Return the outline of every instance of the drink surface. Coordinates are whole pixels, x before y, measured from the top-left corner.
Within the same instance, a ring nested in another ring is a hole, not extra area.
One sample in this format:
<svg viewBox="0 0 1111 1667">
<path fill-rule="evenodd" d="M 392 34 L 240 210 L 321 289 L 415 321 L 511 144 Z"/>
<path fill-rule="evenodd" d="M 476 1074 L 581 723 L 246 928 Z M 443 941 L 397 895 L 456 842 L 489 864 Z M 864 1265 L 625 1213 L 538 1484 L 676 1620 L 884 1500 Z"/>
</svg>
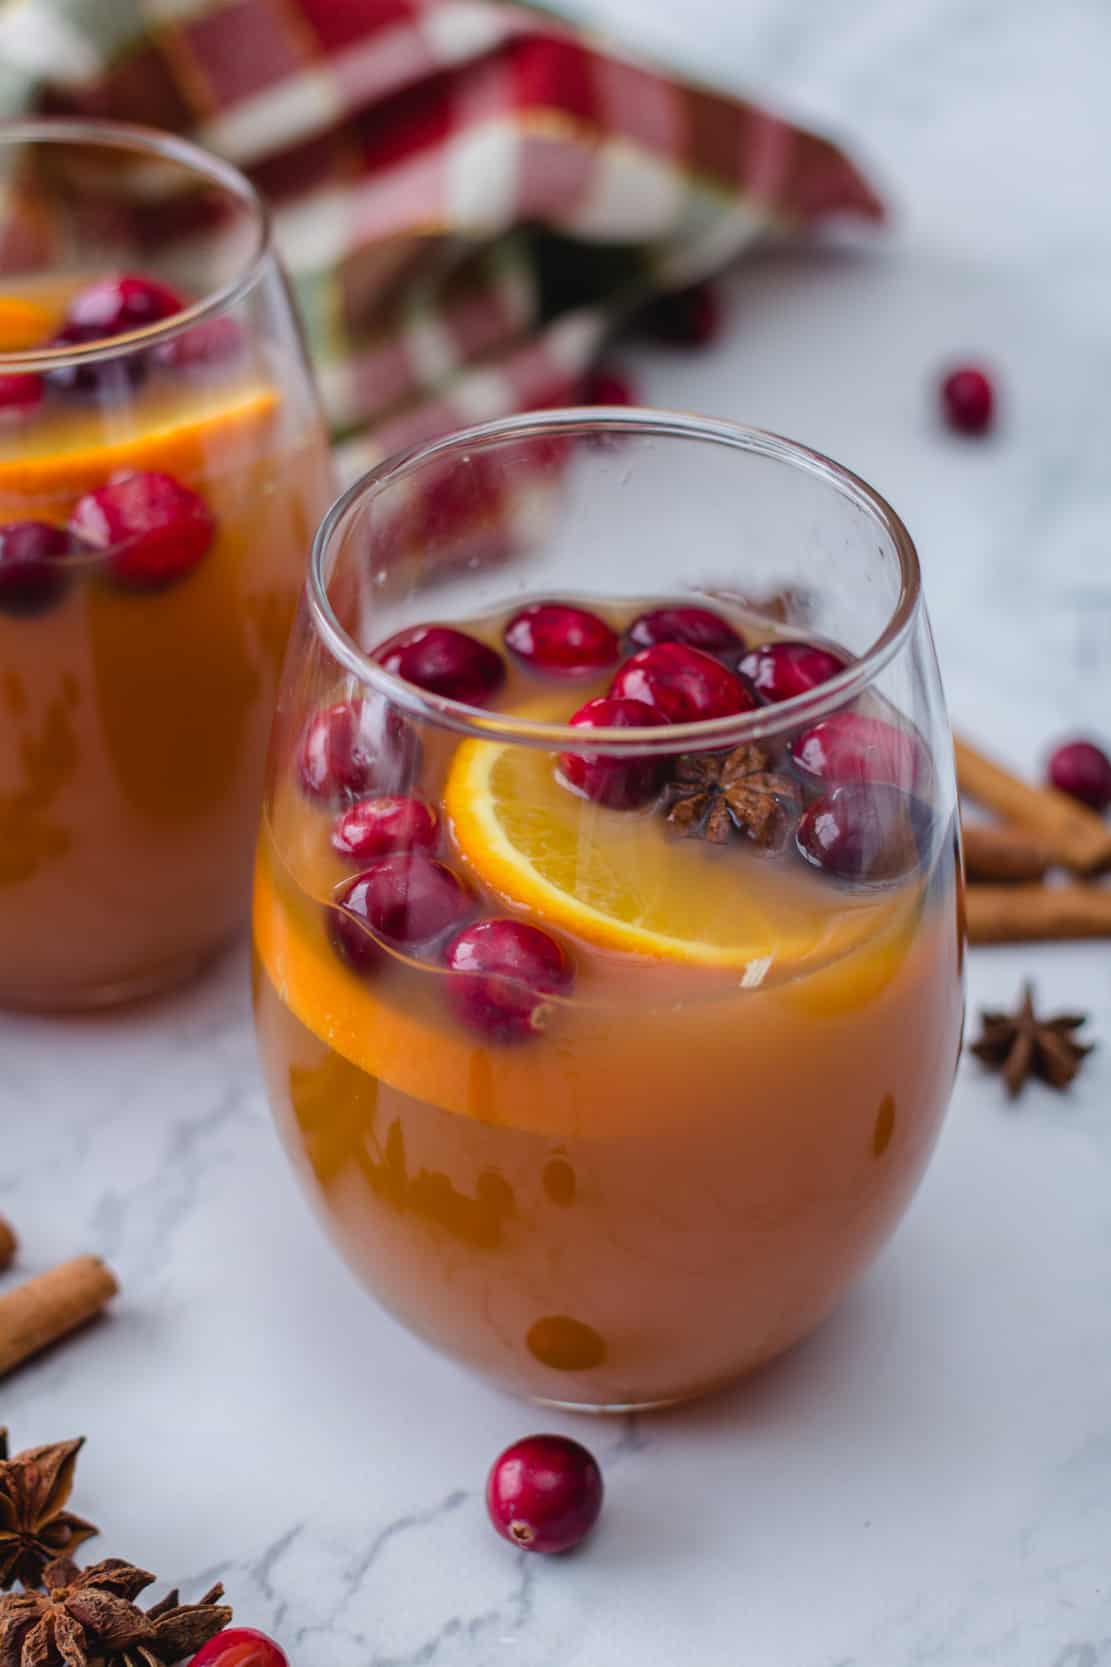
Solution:
<svg viewBox="0 0 1111 1667">
<path fill-rule="evenodd" d="M 262 1062 L 284 1136 L 330 1229 L 353 1264 L 393 1313 L 437 1345 L 516 1390 L 568 1404 L 622 1406 L 674 1400 L 716 1385 L 774 1355 L 813 1327 L 888 1234 L 920 1177 L 943 1114 L 958 1050 L 962 1007 L 954 839 L 938 816 L 909 863 L 853 884 L 802 859 L 795 830 L 828 788 L 796 764 L 782 741 L 743 763 L 775 778 L 786 825 L 763 845 L 743 820 L 722 839 L 683 837 L 684 771 L 667 758 L 633 804 L 601 802 L 570 780 L 582 769 L 539 748 L 464 738 L 426 726 L 392 789 L 434 812 L 434 832 L 421 823 L 422 846 L 467 888 L 457 921 L 420 943 L 372 937 L 365 956 L 346 899 L 362 862 L 339 823 L 378 789 L 324 793 L 304 775 L 313 724 L 349 697 L 337 686 L 277 748 L 255 874 L 256 999 Z M 572 974 L 528 1005 L 529 1028 L 508 1034 L 461 996 L 455 928 L 489 917 L 534 927 L 559 943 Z M 559 722 L 612 687 L 614 664 L 566 680 L 504 653 L 505 615 L 465 622 L 467 635 L 502 653 L 508 673 L 485 704 L 501 712 Z M 578 600 L 613 629 L 622 666 L 637 644 L 629 622 L 652 605 Z M 727 623 L 749 652 L 774 639 L 768 622 L 734 613 Z M 900 729 L 893 714 L 868 720 Z"/>
<path fill-rule="evenodd" d="M 331 486 L 325 441 L 298 367 L 222 318 L 137 362 L 111 359 L 77 386 L 36 377 L 24 404 L 0 416 L 0 1003 L 49 1007 L 81 1006 L 165 983 L 226 941 L 243 917 L 267 728 L 286 638 L 314 526 Z M 51 340 L 83 285 L 0 293 L 0 349 L 30 348 Z M 5 536 L 32 525 L 63 541 L 45 587 L 3 560 Z M 113 498 L 129 480 L 170 502 L 154 535 L 134 518 L 136 498 Z M 14 381 L 0 376 L 0 405 Z M 220 339 L 224 356 L 203 351 Z"/>
</svg>

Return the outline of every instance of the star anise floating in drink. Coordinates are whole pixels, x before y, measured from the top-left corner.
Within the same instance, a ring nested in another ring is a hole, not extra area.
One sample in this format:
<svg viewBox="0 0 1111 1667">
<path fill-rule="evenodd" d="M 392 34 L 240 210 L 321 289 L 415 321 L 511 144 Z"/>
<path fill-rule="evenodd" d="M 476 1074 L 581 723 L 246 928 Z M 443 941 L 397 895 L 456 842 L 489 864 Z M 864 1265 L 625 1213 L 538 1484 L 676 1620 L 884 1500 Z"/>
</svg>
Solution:
<svg viewBox="0 0 1111 1667">
<path fill-rule="evenodd" d="M 171 1667 L 194 1654 L 231 1622 L 232 1610 L 218 1603 L 224 1588 L 216 1584 L 198 1604 L 182 1605 L 176 1590 L 146 1612 L 133 1601 L 156 1577 L 120 1559 L 108 1559 L 82 1571 L 71 1559 L 61 1558 L 49 1564 L 43 1572 L 43 1588 L 0 1599 L 0 1667 Z"/>
<path fill-rule="evenodd" d="M 39 1584 L 45 1566 L 60 1556 L 71 1554 L 79 1545 L 99 1532 L 95 1526 L 64 1509 L 72 1490 L 77 1459 L 84 1441 L 80 1439 L 37 1447 L 9 1457 L 7 1431 L 0 1428 L 0 1590 L 7 1590 L 18 1581 L 27 1587 Z"/>
<path fill-rule="evenodd" d="M 744 744 L 725 754 L 689 754 L 679 757 L 666 796 L 667 820 L 681 837 L 699 837 L 715 844 L 725 844 L 734 833 L 741 834 L 763 849 L 780 850 L 787 838 L 801 806 L 800 788 L 791 777 L 772 771 L 768 754 L 756 744 Z"/>
<path fill-rule="evenodd" d="M 1001 1072 L 1010 1098 L 1016 1098 L 1032 1074 L 1058 1091 L 1068 1088 L 1094 1044 L 1077 1042 L 1074 1033 L 1087 1022 L 1087 1016 L 1079 1013 L 1063 1013 L 1047 1019 L 1040 1019 L 1035 1012 L 1033 987 L 1028 981 L 1024 986 L 1019 1007 L 1014 1014 L 991 1010 L 981 1010 L 981 1033 L 969 1050 L 988 1067 Z"/>
</svg>

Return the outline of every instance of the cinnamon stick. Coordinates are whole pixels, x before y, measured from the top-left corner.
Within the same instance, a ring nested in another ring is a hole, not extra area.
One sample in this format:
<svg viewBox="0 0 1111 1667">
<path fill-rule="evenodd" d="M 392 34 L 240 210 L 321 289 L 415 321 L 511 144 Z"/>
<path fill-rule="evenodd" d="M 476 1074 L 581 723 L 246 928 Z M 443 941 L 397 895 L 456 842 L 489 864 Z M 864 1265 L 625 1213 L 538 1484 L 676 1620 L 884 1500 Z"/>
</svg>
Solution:
<svg viewBox="0 0 1111 1667">
<path fill-rule="evenodd" d="M 962 829 L 962 838 L 966 874 L 970 881 L 1001 882 L 1040 881 L 1053 865 L 1053 855 L 1044 842 L 1021 828 L 964 822 Z"/>
<path fill-rule="evenodd" d="M 954 737 L 958 782 L 962 793 L 998 814 L 1004 820 L 1017 824 L 1040 838 L 1057 862 L 1081 874 L 1095 874 L 1111 868 L 1111 827 L 1092 811 L 1052 788 L 1033 786 L 1010 773 L 959 737 Z"/>
<path fill-rule="evenodd" d="M 88 1256 L 68 1261 L 0 1295 L 0 1377 L 95 1317 L 119 1290 L 113 1273 L 96 1257 Z"/>
<path fill-rule="evenodd" d="M 971 885 L 966 890 L 968 932 L 971 943 L 995 943 L 1111 937 L 1111 890 L 1076 884 L 1056 887 L 1040 885 Z"/>
<path fill-rule="evenodd" d="M 18 1248 L 18 1240 L 14 1230 L 6 1219 L 0 1215 L 0 1271 L 5 1270 L 13 1261 Z"/>
</svg>

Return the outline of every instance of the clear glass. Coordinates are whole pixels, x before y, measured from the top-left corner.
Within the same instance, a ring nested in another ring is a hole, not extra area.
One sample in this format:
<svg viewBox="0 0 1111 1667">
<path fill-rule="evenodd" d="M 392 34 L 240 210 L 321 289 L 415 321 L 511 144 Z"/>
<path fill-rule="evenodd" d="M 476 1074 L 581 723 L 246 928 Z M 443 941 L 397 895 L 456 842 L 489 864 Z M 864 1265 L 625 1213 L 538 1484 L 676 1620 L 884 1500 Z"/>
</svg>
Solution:
<svg viewBox="0 0 1111 1667">
<path fill-rule="evenodd" d="M 149 993 L 186 977 L 232 937 L 245 918 L 267 734 L 282 656 L 316 525 L 333 491 L 326 439 L 294 315 L 259 198 L 238 172 L 184 142 L 142 129 L 86 121 L 33 121 L 0 127 L 0 862 L 0 1005 L 46 1009 L 86 1008 Z"/>
<path fill-rule="evenodd" d="M 556 1405 L 603 1410 L 670 1404 L 727 1383 L 788 1347 L 820 1322 L 890 1234 L 920 1180 L 946 1108 L 960 1045 L 963 1004 L 960 869 L 950 737 L 912 543 L 893 511 L 863 483 L 826 459 L 778 437 L 694 417 L 618 410 L 544 413 L 485 426 L 391 460 L 338 501 L 319 533 L 285 669 L 273 736 L 255 885 L 256 1020 L 267 1087 L 284 1141 L 329 1232 L 376 1297 L 415 1333 L 507 1388 Z M 569 727 L 571 713 L 604 692 L 648 629 L 633 620 L 666 604 L 704 607 L 729 627 L 700 674 L 734 683 L 755 645 L 797 639 L 837 656 L 828 680 L 776 702 L 655 727 Z M 494 650 L 506 675 L 480 708 L 400 677 L 372 656 L 384 640 L 421 623 L 459 627 Z M 612 647 L 578 676 L 538 665 L 508 619 L 537 599 L 585 605 L 613 629 Z M 485 954 L 534 928 L 563 952 L 559 977 L 523 960 L 475 960 L 473 922 L 489 920 Z M 721 799 L 725 759 L 743 791 Z M 421 914 L 431 882 L 445 913 Z M 382 907 L 401 884 L 407 914 Z"/>
</svg>

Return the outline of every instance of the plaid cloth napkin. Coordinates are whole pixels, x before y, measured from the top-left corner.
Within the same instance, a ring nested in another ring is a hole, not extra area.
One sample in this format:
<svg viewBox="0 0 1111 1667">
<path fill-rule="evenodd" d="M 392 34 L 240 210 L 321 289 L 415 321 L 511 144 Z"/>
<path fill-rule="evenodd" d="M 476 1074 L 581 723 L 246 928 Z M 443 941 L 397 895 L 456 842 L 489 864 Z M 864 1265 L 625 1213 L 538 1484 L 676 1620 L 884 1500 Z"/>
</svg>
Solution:
<svg viewBox="0 0 1111 1667">
<path fill-rule="evenodd" d="M 764 234 L 797 230 L 836 213 L 878 219 L 883 208 L 868 184 L 836 147 L 752 105 L 669 77 L 565 26 L 552 16 L 486 0 L 0 0 L 0 118 L 32 110 L 105 116 L 177 130 L 242 167 L 273 203 L 278 240 L 306 322 L 318 377 L 346 473 L 368 465 L 396 446 L 515 410 L 567 402 L 607 333 L 647 298 L 711 274 Z"/>
</svg>

